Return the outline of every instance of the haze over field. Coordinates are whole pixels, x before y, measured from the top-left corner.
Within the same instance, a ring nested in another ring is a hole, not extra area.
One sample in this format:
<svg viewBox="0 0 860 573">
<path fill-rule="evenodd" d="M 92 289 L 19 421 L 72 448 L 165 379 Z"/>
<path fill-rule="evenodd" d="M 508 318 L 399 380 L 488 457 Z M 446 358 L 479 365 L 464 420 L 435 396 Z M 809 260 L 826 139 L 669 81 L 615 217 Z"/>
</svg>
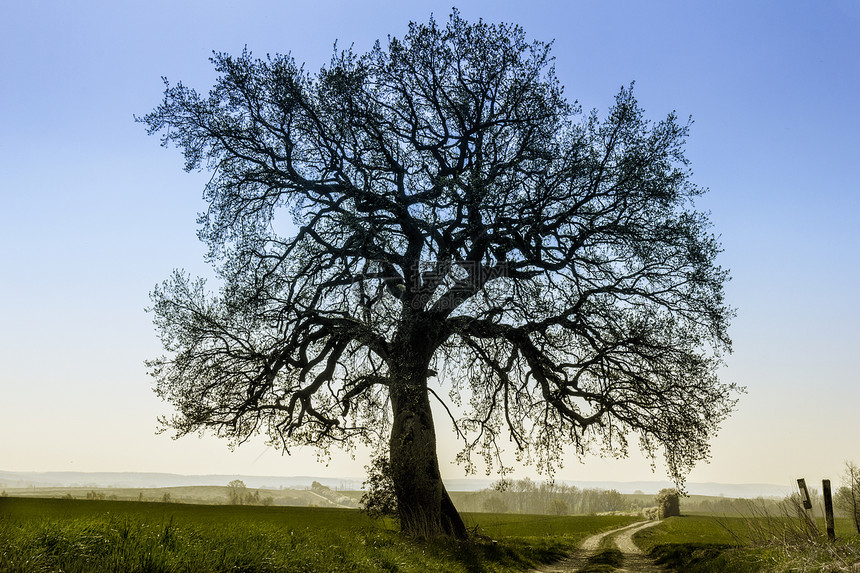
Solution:
<svg viewBox="0 0 860 573">
<path fill-rule="evenodd" d="M 336 490 L 360 490 L 367 477 L 315 476 L 276 476 L 226 475 L 184 475 L 165 473 L 102 472 L 14 472 L 0 471 L 0 488 L 41 488 L 64 487 L 117 488 L 153 488 L 199 486 L 223 486 L 235 479 L 241 480 L 250 488 L 275 489 L 280 488 L 307 489 L 315 482 Z M 738 498 L 775 497 L 780 498 L 790 493 L 792 488 L 788 485 L 758 483 L 734 484 L 693 482 L 686 484 L 688 494 Z M 652 495 L 664 488 L 672 487 L 671 482 L 663 480 L 627 481 L 594 481 L 570 480 L 565 485 L 586 489 L 613 489 L 625 494 L 642 493 Z M 453 478 L 446 480 L 446 487 L 452 491 L 462 492 L 492 489 L 497 480 L 478 477 L 465 478 Z"/>
<path fill-rule="evenodd" d="M 336 455 L 326 467 L 309 448 L 286 458 L 257 441 L 230 452 L 223 441 L 154 435 L 156 416 L 169 413 L 151 392 L 143 361 L 161 352 L 147 313 L 148 292 L 177 266 L 201 275 L 210 274 L 194 232 L 207 173 L 183 174 L 179 153 L 165 151 L 132 120 L 160 102 L 163 75 L 206 92 L 213 81 L 210 51 L 289 52 L 313 71 L 329 59 L 333 42 L 363 51 L 388 34 L 402 36 L 409 20 L 445 19 L 451 5 L 441 2 L 343 4 L 324 1 L 295 6 L 272 2 L 208 2 L 125 4 L 92 1 L 84 8 L 49 2 L 22 3 L 6 9 L 0 28 L 0 56 L 5 88 L 0 95 L 0 269 L 0 392 L 0 469 L 27 471 L 99 471 L 242 475 L 361 476 L 368 454 Z M 556 69 L 568 99 L 605 111 L 620 86 L 634 80 L 640 103 L 655 120 L 673 109 L 696 120 L 687 146 L 697 184 L 711 188 L 699 206 L 709 211 L 725 250 L 719 262 L 732 271 L 727 300 L 739 310 L 731 331 L 735 349 L 723 372 L 723 380 L 747 386 L 748 392 L 713 444 L 713 462 L 694 469 L 690 482 L 789 484 L 796 477 L 839 479 L 844 459 L 860 459 L 857 447 L 860 357 L 858 285 L 860 281 L 860 194 L 855 171 L 860 152 L 860 111 L 857 107 L 860 9 L 855 2 L 732 2 L 715 5 L 539 2 L 466 2 L 459 6 L 465 19 L 520 23 L 532 39 L 555 40 Z M 614 482 L 660 480 L 665 473 L 634 454 L 630 460 L 571 459 L 557 477 L 564 480 Z M 463 478 L 463 469 L 448 464 L 457 448 L 439 413 L 440 456 L 447 479 Z"/>
</svg>

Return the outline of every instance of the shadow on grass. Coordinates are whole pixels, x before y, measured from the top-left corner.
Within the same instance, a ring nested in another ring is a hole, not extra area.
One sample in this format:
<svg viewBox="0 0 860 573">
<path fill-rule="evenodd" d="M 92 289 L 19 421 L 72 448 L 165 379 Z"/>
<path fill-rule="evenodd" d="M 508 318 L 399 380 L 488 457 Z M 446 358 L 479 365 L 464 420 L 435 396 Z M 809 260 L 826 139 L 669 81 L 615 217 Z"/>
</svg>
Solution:
<svg viewBox="0 0 860 573">
<path fill-rule="evenodd" d="M 648 555 L 658 563 L 671 571 L 676 571 L 688 573 L 723 573 L 727 572 L 740 573 L 759 571 L 754 563 L 744 559 L 736 551 L 738 546 L 725 544 L 689 543 L 676 544 L 656 545 L 648 551 Z"/>
<path fill-rule="evenodd" d="M 563 558 L 566 554 L 564 545 L 540 540 L 529 540 L 507 539 L 497 542 L 479 537 L 464 541 L 441 540 L 413 542 L 425 550 L 442 558 L 458 564 L 469 573 L 481 573 L 499 568 L 522 569 L 553 563 Z"/>
<path fill-rule="evenodd" d="M 623 554 L 616 548 L 607 548 L 599 551 L 588 558 L 585 566 L 578 571 L 581 573 L 610 573 L 623 565 L 624 559 Z"/>
</svg>

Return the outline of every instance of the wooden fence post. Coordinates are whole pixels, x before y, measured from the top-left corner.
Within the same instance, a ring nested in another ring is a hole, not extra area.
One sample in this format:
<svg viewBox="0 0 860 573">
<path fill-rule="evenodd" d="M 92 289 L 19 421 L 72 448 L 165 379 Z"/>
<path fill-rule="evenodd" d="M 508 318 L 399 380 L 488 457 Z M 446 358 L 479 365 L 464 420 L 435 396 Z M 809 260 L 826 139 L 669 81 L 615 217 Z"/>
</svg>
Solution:
<svg viewBox="0 0 860 573">
<path fill-rule="evenodd" d="M 825 515 L 826 526 L 828 538 L 832 541 L 835 541 L 835 529 L 833 508 L 831 490 L 831 483 L 829 479 L 822 480 Z"/>
<path fill-rule="evenodd" d="M 819 530 L 812 511 L 812 503 L 804 478 L 798 478 L 797 482 L 800 494 L 803 509 L 807 524 L 811 533 L 818 534 Z"/>
</svg>

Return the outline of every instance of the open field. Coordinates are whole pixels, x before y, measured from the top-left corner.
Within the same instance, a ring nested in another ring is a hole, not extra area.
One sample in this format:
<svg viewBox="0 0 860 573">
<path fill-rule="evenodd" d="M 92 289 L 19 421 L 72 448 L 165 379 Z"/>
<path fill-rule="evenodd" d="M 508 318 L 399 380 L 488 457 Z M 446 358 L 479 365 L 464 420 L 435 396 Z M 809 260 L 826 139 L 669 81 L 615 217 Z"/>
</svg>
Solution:
<svg viewBox="0 0 860 573">
<path fill-rule="evenodd" d="M 437 572 L 519 571 L 558 559 L 590 533 L 615 528 L 636 520 L 628 516 L 535 516 L 476 514 L 464 515 L 468 525 L 484 535 L 468 543 L 432 543 L 403 539 L 391 523 L 373 521 L 357 511 L 345 509 L 191 505 L 108 501 L 4 498 L 0 499 L 0 572 L 32 572 L 63 571 L 67 573 L 95 571 L 162 572 L 210 572 L 221 571 L 267 572 L 393 571 L 430 573 Z"/>
<path fill-rule="evenodd" d="M 562 499 L 569 514 L 588 514 L 608 512 L 637 512 L 655 505 L 655 496 L 651 494 L 622 494 L 609 490 L 579 490 L 576 496 L 534 492 L 533 499 L 523 499 L 523 493 L 497 491 L 487 489 L 474 491 L 449 491 L 453 501 L 459 511 L 468 513 L 491 512 L 538 514 L 551 513 L 553 499 Z M 227 486 L 206 485 L 159 487 L 102 487 L 81 485 L 73 487 L 4 487 L 0 493 L 12 497 L 92 499 L 122 501 L 169 501 L 173 503 L 218 505 L 229 504 L 229 490 Z M 247 488 L 248 493 L 256 494 L 257 500 L 248 504 L 300 507 L 323 507 L 358 508 L 363 491 L 332 489 L 318 484 L 318 487 L 266 488 Z M 747 514 L 752 506 L 765 506 L 776 512 L 781 499 L 772 498 L 755 500 L 715 496 L 691 495 L 682 499 L 682 511 L 686 514 Z M 574 497 L 580 497 L 580 503 L 575 503 Z M 615 494 L 615 500 L 607 494 Z"/>
<path fill-rule="evenodd" d="M 400 537 L 393 522 L 372 520 L 356 510 L 335 508 L 238 506 L 95 500 L 0 497 L 0 573 L 62 571 L 69 573 L 93 571 L 166 572 L 191 572 L 242 571 L 250 573 L 354 571 L 443 572 L 494 572 L 523 571 L 560 559 L 589 535 L 630 524 L 638 518 L 623 515 L 569 516 L 475 513 L 463 514 L 467 524 L 476 534 L 469 543 L 417 541 Z M 730 515 L 691 515 L 670 518 L 634 536 L 646 553 L 670 570 L 690 573 L 790 571 L 856 571 L 860 562 L 860 539 L 848 518 L 836 519 L 837 543 L 798 537 L 797 520 L 761 515 L 753 518 Z M 593 559 L 593 569 L 611 571 L 621 557 L 609 543 Z"/>
<path fill-rule="evenodd" d="M 174 487 L 142 488 L 63 487 L 4 488 L 3 492 L 10 497 L 41 498 L 90 499 L 120 501 L 148 501 L 212 505 L 227 504 L 229 499 L 229 488 L 225 486 L 176 486 Z M 264 504 L 278 506 L 309 507 L 346 507 L 357 508 L 363 491 L 336 491 L 323 486 L 318 488 L 288 489 L 277 489 L 249 488 L 247 493 L 255 493 L 257 497 L 256 505 Z"/>
</svg>

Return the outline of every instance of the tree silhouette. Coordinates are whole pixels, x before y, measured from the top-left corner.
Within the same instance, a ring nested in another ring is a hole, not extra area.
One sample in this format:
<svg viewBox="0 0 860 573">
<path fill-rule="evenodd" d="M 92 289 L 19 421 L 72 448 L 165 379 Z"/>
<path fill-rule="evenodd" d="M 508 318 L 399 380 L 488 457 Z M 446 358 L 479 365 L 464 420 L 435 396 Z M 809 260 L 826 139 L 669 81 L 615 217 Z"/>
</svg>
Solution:
<svg viewBox="0 0 860 573">
<path fill-rule="evenodd" d="M 174 405 L 177 414 L 163 422 L 181 435 L 206 429 L 239 443 L 260 431 L 284 447 L 386 440 L 400 521 L 410 534 L 464 536 L 466 531 L 440 479 L 431 397 L 443 403 L 464 443 L 459 459 L 470 470 L 475 452 L 492 465 L 504 464 L 501 449 L 509 439 L 529 463 L 550 471 L 563 448 L 626 455 L 628 434 L 639 434 L 641 448 L 653 457 L 661 449 L 676 482 L 708 451 L 707 440 L 732 409 L 735 386 L 720 383 L 714 371 L 730 343 L 725 331 L 731 314 L 722 297 L 726 273 L 714 263 L 720 247 L 691 201 L 702 191 L 691 183 L 682 145 L 689 129 L 672 114 L 657 123 L 647 121 L 630 88 L 622 88 L 604 120 L 566 101 L 554 72 L 549 44 L 528 41 L 519 26 L 466 22 L 455 10 L 445 25 L 412 23 L 403 39 L 392 38 L 367 53 L 336 52 L 329 65 L 312 75 L 288 56 L 214 55 L 218 79 L 207 97 L 181 84 L 167 85 L 162 105 L 139 120 L 184 151 L 187 170 L 211 169 L 199 231 L 222 284 L 216 294 L 180 271 L 153 292 L 153 312 L 167 355 L 149 362 L 159 395 Z"/>
<path fill-rule="evenodd" d="M 231 505 L 245 505 L 248 501 L 248 494 L 246 485 L 243 481 L 237 479 L 229 482 L 227 486 L 228 490 L 228 500 Z"/>
</svg>

